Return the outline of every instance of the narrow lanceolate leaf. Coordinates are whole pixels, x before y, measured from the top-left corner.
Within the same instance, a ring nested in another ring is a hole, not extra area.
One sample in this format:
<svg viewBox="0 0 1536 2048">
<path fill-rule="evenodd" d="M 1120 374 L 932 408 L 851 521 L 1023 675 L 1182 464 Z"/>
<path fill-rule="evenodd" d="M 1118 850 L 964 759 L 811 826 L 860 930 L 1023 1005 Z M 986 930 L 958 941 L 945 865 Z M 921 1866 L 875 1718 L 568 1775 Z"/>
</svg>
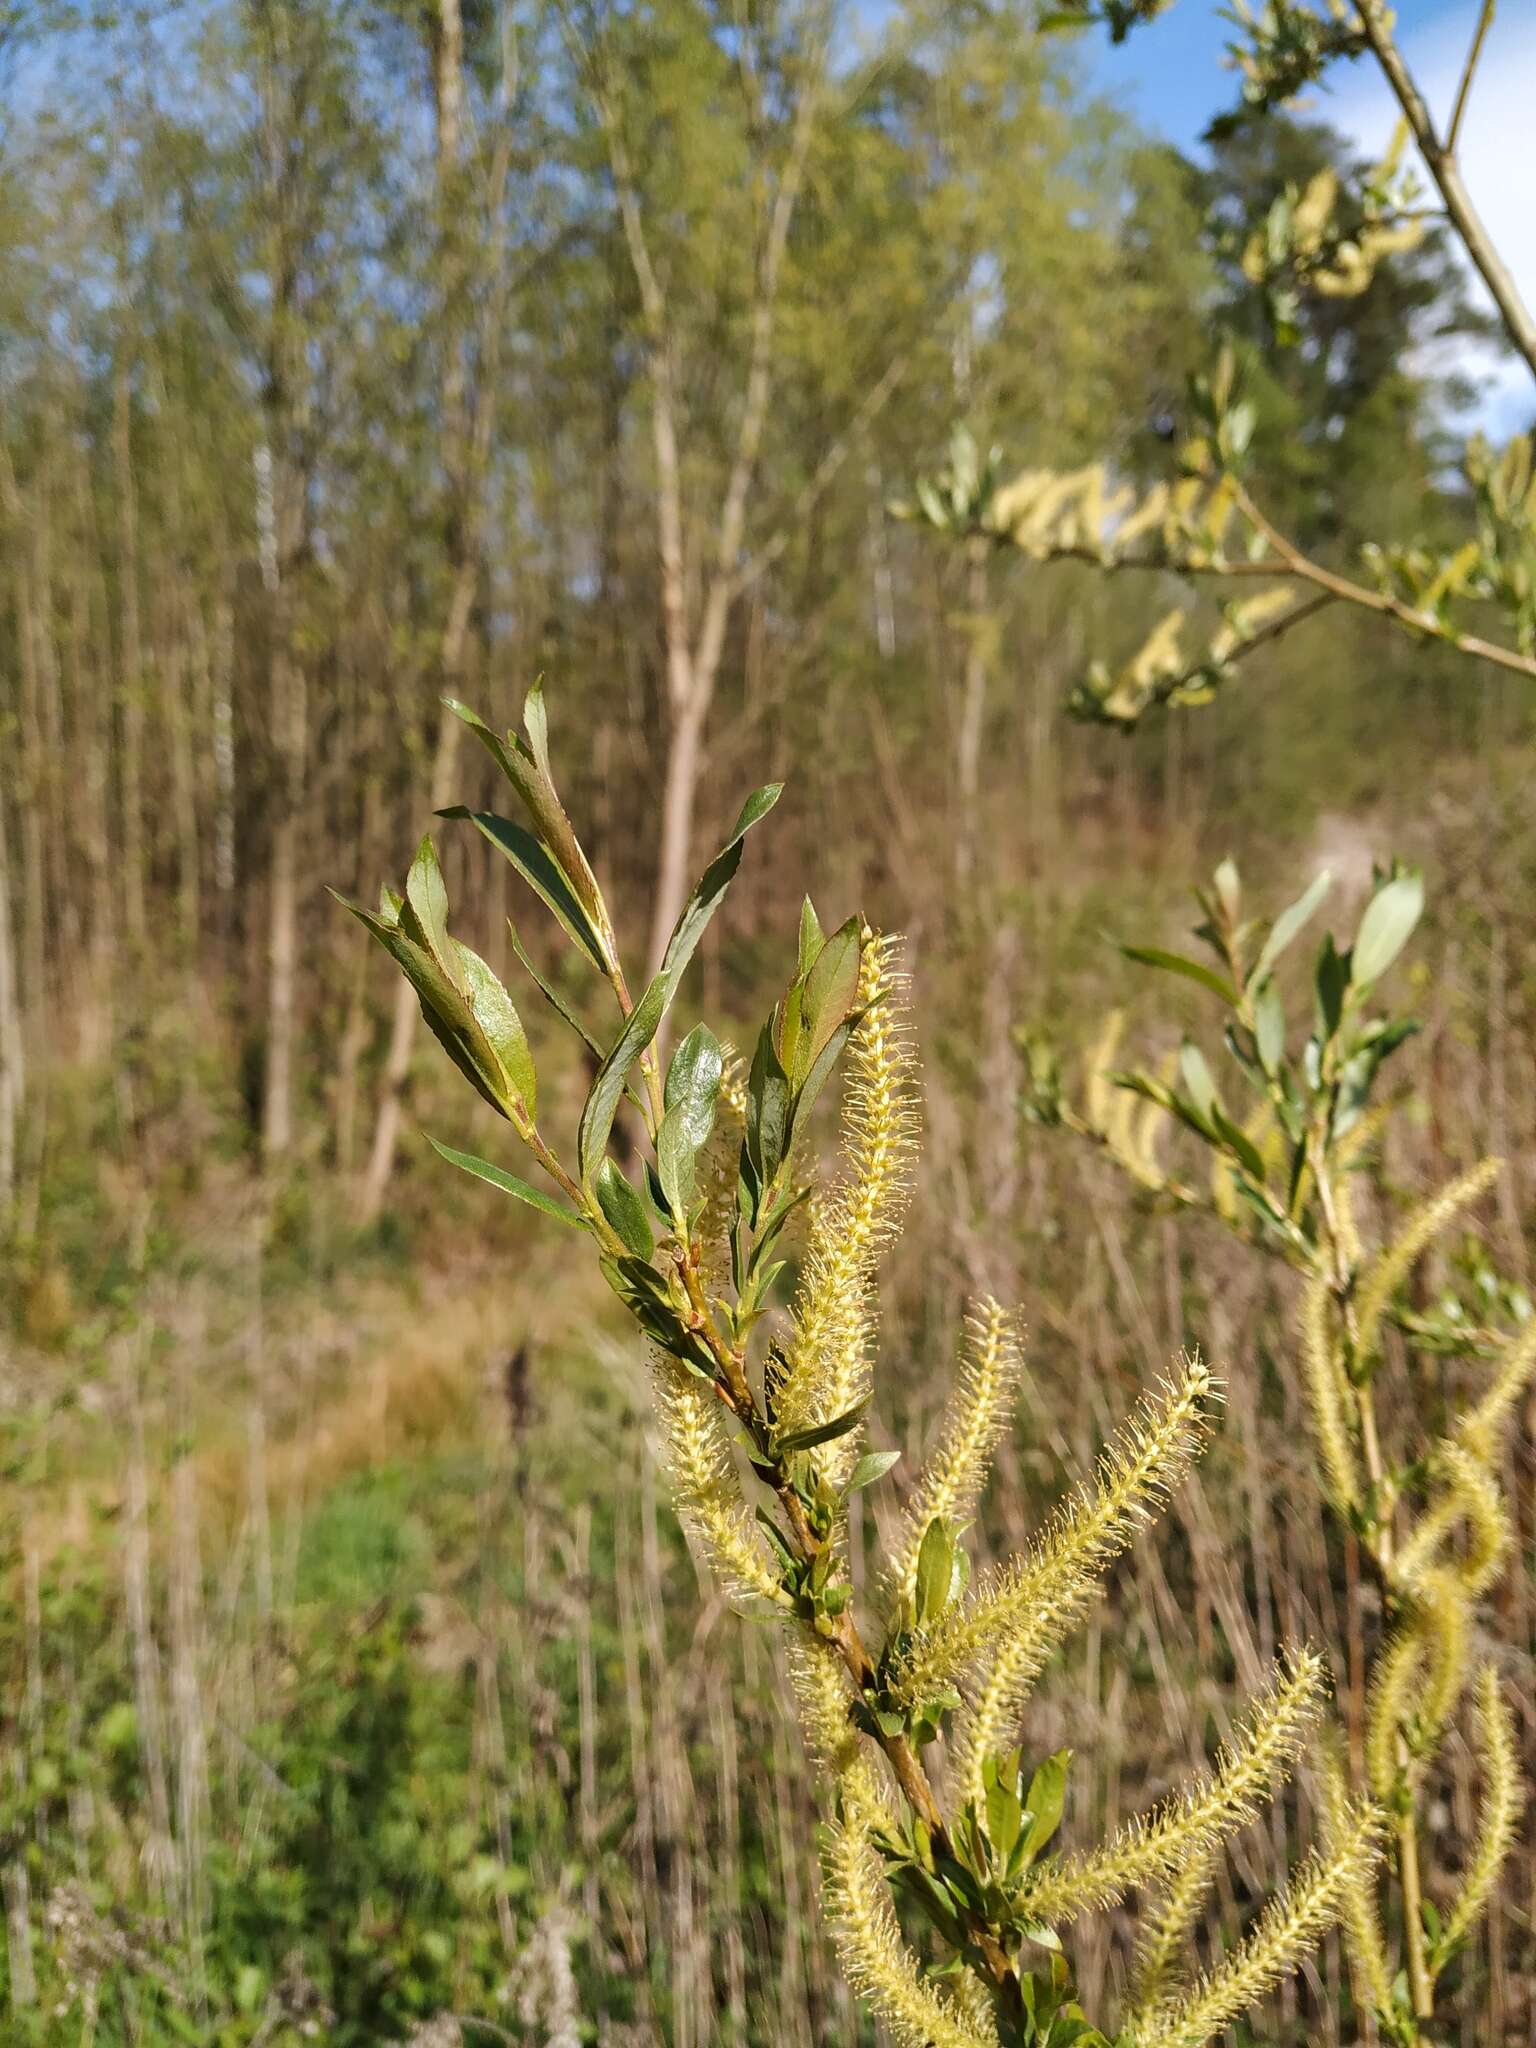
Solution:
<svg viewBox="0 0 1536 2048">
<path fill-rule="evenodd" d="M 439 962 L 404 929 L 407 915 L 415 932 L 423 929 L 409 906 L 392 905 L 394 918 L 371 911 L 332 890 L 332 895 L 385 947 L 417 993 L 424 1019 L 454 1064 L 487 1103 L 505 1117 L 510 1113 L 497 1091 L 494 1059 L 479 1027 L 465 992 L 456 986 Z"/>
<path fill-rule="evenodd" d="M 1422 914 L 1424 895 L 1423 877 L 1415 872 L 1396 877 L 1376 892 L 1365 910 L 1352 954 L 1350 979 L 1357 988 L 1377 980 L 1391 966 L 1403 948 Z"/>
<path fill-rule="evenodd" d="M 631 1067 L 653 1040 L 666 1008 L 667 990 L 664 972 L 653 979 L 626 1020 L 621 1033 L 599 1069 L 582 1112 L 578 1133 L 578 1156 L 583 1182 L 590 1182 L 604 1154 Z"/>
<path fill-rule="evenodd" d="M 433 956 L 444 966 L 449 966 L 447 926 L 448 901 L 440 866 L 430 837 L 423 837 L 407 877 L 406 898 Z"/>
<path fill-rule="evenodd" d="M 1260 951 L 1249 980 L 1251 986 L 1259 986 L 1272 971 L 1277 961 L 1315 913 L 1331 887 L 1332 873 L 1324 868 L 1299 898 L 1278 915 Z"/>
<path fill-rule="evenodd" d="M 485 1160 L 449 1147 L 428 1135 L 428 1141 L 439 1155 L 452 1164 L 547 1215 L 580 1229 L 588 1228 L 586 1220 L 580 1214 L 513 1175 Z"/>
<path fill-rule="evenodd" d="M 782 1455 L 835 1440 L 847 1434 L 857 1426 L 867 1406 L 867 1401 L 860 1401 L 854 1408 L 824 1423 L 791 1433 L 779 1439 L 775 1447 Z"/>
<path fill-rule="evenodd" d="M 1119 949 L 1128 959 L 1154 967 L 1192 981 L 1214 993 L 1230 1006 L 1237 1002 L 1237 993 L 1231 982 L 1215 970 L 1198 961 L 1161 949 L 1120 944 Z"/>
<path fill-rule="evenodd" d="M 493 812 L 474 812 L 464 806 L 451 806 L 437 814 L 445 818 L 470 820 L 515 866 L 576 945 L 602 971 L 607 971 L 603 942 L 581 902 L 569 876 L 542 841 L 524 827 Z"/>
<path fill-rule="evenodd" d="M 473 1015 L 510 1088 L 520 1100 L 530 1124 L 536 1115 L 536 1080 L 535 1069 L 521 1021 L 507 991 L 487 964 L 463 942 L 453 941 L 453 946 Z"/>
<path fill-rule="evenodd" d="M 659 977 L 665 985 L 668 1004 L 699 941 L 739 867 L 745 834 L 771 810 L 781 794 L 782 784 L 768 784 L 757 790 L 747 799 L 727 841 L 705 871 L 685 905 L 667 945 Z"/>
<path fill-rule="evenodd" d="M 447 708 L 467 724 L 501 768 L 527 808 L 538 833 L 569 880 L 573 890 L 596 930 L 607 932 L 598 886 L 551 780 L 528 746 L 513 733 L 503 740 L 476 713 L 456 699 L 444 699 Z"/>
<path fill-rule="evenodd" d="M 640 1259 L 649 1261 L 654 1251 L 654 1238 L 644 1201 L 613 1160 L 605 1156 L 594 1178 L 594 1190 L 603 1214 L 629 1252 Z"/>
</svg>

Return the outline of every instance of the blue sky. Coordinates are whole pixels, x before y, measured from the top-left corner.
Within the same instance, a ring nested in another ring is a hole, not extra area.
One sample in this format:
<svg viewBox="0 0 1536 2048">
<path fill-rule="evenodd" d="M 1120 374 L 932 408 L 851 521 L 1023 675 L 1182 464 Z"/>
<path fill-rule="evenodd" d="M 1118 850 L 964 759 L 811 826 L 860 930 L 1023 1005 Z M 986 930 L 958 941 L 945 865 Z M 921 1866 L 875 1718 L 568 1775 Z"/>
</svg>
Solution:
<svg viewBox="0 0 1536 2048">
<path fill-rule="evenodd" d="M 1463 169 L 1473 198 L 1529 302 L 1536 300 L 1536 10 L 1532 0 L 1503 0 L 1485 48 L 1463 138 Z M 1115 47 L 1099 32 L 1083 47 L 1089 76 L 1100 91 L 1135 114 L 1143 125 L 1186 148 L 1194 147 L 1212 114 L 1234 102 L 1236 81 L 1221 61 L 1230 33 L 1217 0 L 1179 0 L 1166 15 Z M 1397 0 L 1398 39 L 1434 111 L 1443 123 L 1452 102 L 1477 14 L 1476 0 Z M 1397 110 L 1372 61 L 1334 66 L 1324 88 L 1314 92 L 1307 108 L 1355 140 L 1364 152 L 1379 153 L 1392 135 Z M 1490 429 L 1507 433 L 1530 423 L 1533 400 L 1528 371 L 1503 361 L 1486 365 L 1490 382 L 1483 414 Z"/>
</svg>

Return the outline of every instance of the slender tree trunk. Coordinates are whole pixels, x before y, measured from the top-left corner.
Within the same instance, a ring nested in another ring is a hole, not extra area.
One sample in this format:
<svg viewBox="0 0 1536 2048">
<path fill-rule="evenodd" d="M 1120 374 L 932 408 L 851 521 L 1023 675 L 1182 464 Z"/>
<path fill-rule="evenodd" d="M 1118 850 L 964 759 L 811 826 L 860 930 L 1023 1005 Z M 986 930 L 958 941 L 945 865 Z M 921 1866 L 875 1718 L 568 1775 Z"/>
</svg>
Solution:
<svg viewBox="0 0 1536 2048">
<path fill-rule="evenodd" d="M 966 588 L 968 612 L 966 653 L 961 714 L 957 738 L 957 792 L 959 804 L 955 841 L 956 875 L 961 884 L 968 882 L 975 864 L 980 786 L 980 771 L 992 637 L 987 612 L 989 594 L 986 541 L 971 541 L 967 550 Z"/>
<path fill-rule="evenodd" d="M 0 1242 L 7 1235 L 17 1176 L 17 1141 L 25 1090 L 25 1052 L 18 995 L 12 920 L 12 886 L 4 793 L 0 790 Z"/>
<path fill-rule="evenodd" d="M 140 604 L 140 573 L 137 500 L 131 446 L 131 392 L 127 360 L 121 360 L 114 375 L 112 440 L 116 490 L 119 585 L 119 772 L 120 850 L 124 927 L 131 941 L 142 941 L 146 934 L 144 827 L 144 668 Z"/>
</svg>

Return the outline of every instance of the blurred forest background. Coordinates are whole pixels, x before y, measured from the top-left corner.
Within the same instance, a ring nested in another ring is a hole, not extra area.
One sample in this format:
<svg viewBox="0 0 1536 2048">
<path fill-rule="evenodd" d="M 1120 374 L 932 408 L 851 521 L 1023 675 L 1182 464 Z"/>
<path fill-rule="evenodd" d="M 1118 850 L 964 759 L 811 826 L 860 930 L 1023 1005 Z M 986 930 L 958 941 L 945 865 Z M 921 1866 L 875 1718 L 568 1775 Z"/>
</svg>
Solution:
<svg viewBox="0 0 1536 2048">
<path fill-rule="evenodd" d="M 1276 350 L 1233 253 L 1280 188 L 1347 152 L 1316 119 L 1275 118 L 1185 159 L 1092 95 L 1076 50 L 1012 5 L 910 4 L 848 13 L 817 87 L 810 9 L 670 0 L 629 8 L 502 0 L 218 0 L 73 11 L 30 0 L 0 33 L 0 1542 L 4 2037 L 19 2043 L 853 2042 L 861 2027 L 815 1919 L 814 1815 L 761 1642 L 701 1590 L 650 1463 L 643 1367 L 604 1292 L 534 1220 L 436 1163 L 419 1132 L 493 1149 L 378 952 L 323 894 L 395 880 L 434 808 L 487 795 L 490 768 L 438 708 L 447 692 L 504 725 L 543 672 L 566 795 L 640 952 L 749 786 L 788 782 L 694 968 L 711 1015 L 748 1019 L 785 976 L 801 892 L 910 934 L 924 1062 L 929 1190 L 890 1278 L 890 1354 L 901 1362 L 875 1441 L 919 1442 L 942 1400 L 959 1302 L 982 1284 L 1022 1304 L 1032 1330 L 1028 1396 L 985 1527 L 1009 1548 L 1181 1343 L 1198 1340 L 1232 1381 L 1219 1445 L 1041 1694 L 1030 1741 L 1091 1751 L 1079 1792 L 1112 1824 L 1199 1757 L 1278 1644 L 1363 1598 L 1325 1534 L 1300 1437 L 1286 1283 L 1020 1119 L 1020 1030 L 1083 1043 L 1131 983 L 1104 936 L 1175 941 L 1191 885 L 1228 851 L 1276 903 L 1328 863 L 1348 901 L 1393 850 L 1424 863 L 1432 909 L 1406 967 L 1427 1029 L 1406 1054 L 1424 1110 L 1388 1168 L 1410 1190 L 1496 1150 L 1510 1161 L 1492 1226 L 1501 1265 L 1529 1277 L 1536 1099 L 1530 685 L 1335 615 L 1257 653 L 1218 704 L 1116 735 L 1071 724 L 1062 701 L 1091 654 L 1125 655 L 1146 634 L 1147 587 L 936 542 L 889 511 L 964 418 L 1017 467 L 1105 460 L 1130 481 L 1157 474 L 1218 326 L 1260 351 L 1256 474 L 1291 533 L 1326 560 L 1384 533 L 1454 545 L 1468 518 L 1453 466 L 1477 393 L 1451 373 L 1490 332 L 1437 236 L 1385 261 L 1369 293 L 1305 306 L 1303 346 Z M 1464 2048 L 1536 2037 L 1536 1852 L 1522 1848 L 1457 2007 Z M 514 875 L 483 840 L 439 832 L 460 928 L 510 980 Z M 1536 1472 L 1527 1433 L 1509 1476 L 1522 1556 L 1502 1595 L 1530 1768 Z M 1312 1831 L 1304 1789 L 1246 1841 L 1215 1910 L 1240 1915 Z M 1337 1943 L 1251 2039 L 1338 2043 Z M 1080 1958 L 1089 2001 L 1124 1968 L 1110 1915 Z M 1471 1764 L 1443 1808 L 1466 1826 Z"/>
</svg>

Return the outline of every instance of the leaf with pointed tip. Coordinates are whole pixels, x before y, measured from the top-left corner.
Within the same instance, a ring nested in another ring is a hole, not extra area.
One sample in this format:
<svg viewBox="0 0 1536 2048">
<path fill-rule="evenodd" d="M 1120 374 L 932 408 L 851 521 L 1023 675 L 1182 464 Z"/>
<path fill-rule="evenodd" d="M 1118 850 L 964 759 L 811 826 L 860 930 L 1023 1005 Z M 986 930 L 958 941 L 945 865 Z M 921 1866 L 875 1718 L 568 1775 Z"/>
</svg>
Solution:
<svg viewBox="0 0 1536 2048">
<path fill-rule="evenodd" d="M 655 976 L 625 1022 L 618 1038 L 599 1068 L 583 1108 L 578 1131 L 578 1156 L 582 1180 L 589 1183 L 605 1150 L 630 1069 L 654 1039 L 666 1007 L 667 991 L 664 972 Z"/>
<path fill-rule="evenodd" d="M 724 846 L 707 867 L 685 905 L 668 942 L 660 972 L 666 983 L 668 1004 L 701 937 L 739 867 L 746 833 L 771 810 L 782 792 L 782 784 L 768 784 L 757 790 L 747 799 Z"/>
<path fill-rule="evenodd" d="M 522 1022 L 505 987 L 485 962 L 462 942 L 453 941 L 474 1017 L 511 1090 L 519 1097 L 531 1124 L 536 1114 L 536 1074 Z"/>
<path fill-rule="evenodd" d="M 1351 958 L 1350 980 L 1361 989 L 1379 979 L 1395 961 L 1423 913 L 1424 889 L 1422 875 L 1410 871 L 1388 881 L 1374 894 L 1362 917 Z"/>
<path fill-rule="evenodd" d="M 894 1450 L 866 1452 L 856 1463 L 844 1489 L 845 1495 L 849 1496 L 866 1488 L 880 1479 L 900 1460 L 901 1452 Z"/>
<path fill-rule="evenodd" d="M 1250 977 L 1250 986 L 1257 986 L 1271 973 L 1277 961 L 1314 914 L 1328 893 L 1332 880 L 1331 870 L 1324 868 L 1300 897 L 1277 916 L 1263 945 Z"/>
<path fill-rule="evenodd" d="M 867 1398 L 833 1419 L 786 1435 L 776 1441 L 775 1448 L 782 1456 L 838 1439 L 852 1431 L 861 1420 L 868 1403 Z"/>
<path fill-rule="evenodd" d="M 605 1156 L 594 1178 L 594 1192 L 605 1217 L 629 1252 L 638 1258 L 648 1261 L 654 1252 L 654 1238 L 644 1202 L 612 1158 Z"/>
<path fill-rule="evenodd" d="M 570 881 L 572 889 L 596 929 L 606 929 L 598 886 L 551 780 L 527 746 L 513 733 L 504 741 L 476 713 L 456 699 L 445 698 L 445 706 L 467 724 L 501 768 L 527 808 L 540 837 Z"/>
<path fill-rule="evenodd" d="M 939 1617 L 948 1602 L 954 1575 L 955 1544 L 943 1517 L 935 1517 L 926 1529 L 919 1548 L 915 1580 L 915 1618 L 920 1628 Z"/>
<path fill-rule="evenodd" d="M 590 1228 L 586 1218 L 515 1176 L 482 1159 L 447 1146 L 425 1133 L 436 1152 L 448 1162 L 538 1210 L 578 1229 Z"/>
<path fill-rule="evenodd" d="M 1214 993 L 1229 1005 L 1235 1005 L 1238 994 L 1229 980 L 1202 963 L 1162 949 L 1130 945 L 1116 942 L 1119 951 L 1126 957 L 1140 964 L 1148 965 L 1192 981 Z"/>
<path fill-rule="evenodd" d="M 603 973 L 607 968 L 603 943 L 581 903 L 568 875 L 539 838 L 517 823 L 490 812 L 475 812 L 462 805 L 447 808 L 437 814 L 445 818 L 468 819 L 511 861 L 574 942 Z"/>
<path fill-rule="evenodd" d="M 423 836 L 407 877 L 406 898 L 429 950 L 444 968 L 452 972 L 452 963 L 449 957 L 447 928 L 448 902 L 440 865 L 430 836 Z"/>
</svg>

